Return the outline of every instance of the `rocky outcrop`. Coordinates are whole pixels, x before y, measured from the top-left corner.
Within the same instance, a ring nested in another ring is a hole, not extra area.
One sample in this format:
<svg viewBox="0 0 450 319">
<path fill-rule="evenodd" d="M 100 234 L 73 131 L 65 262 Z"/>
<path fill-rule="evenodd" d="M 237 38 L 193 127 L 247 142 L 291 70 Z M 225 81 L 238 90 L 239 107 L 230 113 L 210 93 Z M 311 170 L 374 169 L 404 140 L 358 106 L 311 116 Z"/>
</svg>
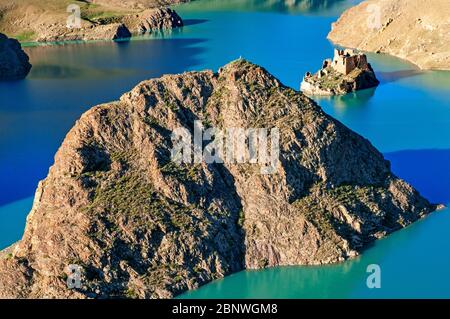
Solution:
<svg viewBox="0 0 450 319">
<path fill-rule="evenodd" d="M 410 224 L 436 209 L 409 185 L 392 174 L 389 163 L 369 142 L 323 112 L 317 104 L 301 93 L 284 86 L 265 70 L 244 60 L 237 60 L 214 73 L 209 71 L 169 75 L 143 82 L 114 102 L 97 106 L 85 113 L 67 135 L 45 180 L 39 184 L 23 238 L 10 253 L 0 259 L 0 297 L 99 298 L 106 297 L 167 298 L 242 269 L 287 265 L 313 265 L 340 262 L 357 255 L 372 241 Z M 177 164 L 171 160 L 172 132 L 180 128 L 192 131 L 196 120 L 202 121 L 207 127 L 278 128 L 280 154 L 273 174 L 262 174 L 260 164 L 230 162 L 220 163 Z M 70 264 L 81 266 L 81 288 L 70 290 L 66 285 Z"/>
<path fill-rule="evenodd" d="M 123 22 L 133 34 L 141 34 L 150 33 L 156 30 L 168 30 L 179 27 L 183 27 L 183 22 L 180 16 L 173 10 L 169 8 L 165 8 L 163 9 L 149 9 L 135 15 L 129 15 L 123 18 Z"/>
<path fill-rule="evenodd" d="M 96 33 L 94 38 L 91 39 L 95 40 L 106 39 L 110 40 L 114 40 L 125 39 L 131 37 L 132 35 L 128 28 L 123 24 L 117 23 L 119 24 L 115 24 L 103 25 L 96 28 Z"/>
<path fill-rule="evenodd" d="M 450 11 L 450 1 L 446 0 L 367 0 L 343 13 L 337 22 L 333 24 L 332 29 L 328 36 L 331 41 L 345 47 L 357 48 L 366 51 L 390 54 L 408 60 L 423 69 L 435 69 L 450 70 L 450 23 L 447 16 Z"/>
<path fill-rule="evenodd" d="M 309 72 L 306 73 L 300 86 L 300 90 L 304 93 L 310 95 L 341 95 L 360 90 L 378 86 L 379 82 L 371 65 L 367 62 L 367 58 L 365 54 L 358 54 L 350 50 L 335 50 L 335 56 L 333 60 L 328 59 L 323 62 L 322 67 L 317 73 L 313 74 Z"/>
<path fill-rule="evenodd" d="M 0 81 L 11 80 L 16 80 L 25 78 L 28 74 L 32 67 L 29 62 L 29 58 L 27 54 L 23 51 L 19 42 L 14 39 L 10 39 L 3 34 L 0 33 Z"/>
</svg>

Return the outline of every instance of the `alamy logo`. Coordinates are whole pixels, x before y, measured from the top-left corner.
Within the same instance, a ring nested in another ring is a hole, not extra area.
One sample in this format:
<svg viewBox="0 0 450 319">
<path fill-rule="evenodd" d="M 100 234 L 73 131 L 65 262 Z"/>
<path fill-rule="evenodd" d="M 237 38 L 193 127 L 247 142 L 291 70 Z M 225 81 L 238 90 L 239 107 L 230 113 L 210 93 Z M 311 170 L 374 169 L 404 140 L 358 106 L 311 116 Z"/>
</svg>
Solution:
<svg viewBox="0 0 450 319">
<path fill-rule="evenodd" d="M 382 26 L 381 21 L 381 9 L 379 5 L 375 4 L 371 4 L 367 6 L 366 11 L 371 14 L 368 16 L 367 23 L 368 28 L 372 30 L 377 30 L 381 29 Z"/>
<path fill-rule="evenodd" d="M 261 164 L 260 174 L 272 174 L 276 173 L 279 160 L 279 154 L 280 150 L 279 143 L 280 134 L 278 128 L 273 128 L 270 130 L 263 128 L 253 128 L 249 129 L 237 128 L 229 128 L 225 130 L 220 130 L 216 128 L 204 128 L 200 121 L 194 121 L 194 132 L 193 136 L 187 129 L 182 127 L 175 129 L 172 133 L 172 137 L 173 147 L 171 151 L 171 160 L 178 164 L 207 163 L 240 163 Z M 204 147 L 203 143 L 204 141 L 208 142 Z"/>
<path fill-rule="evenodd" d="M 75 4 L 68 5 L 66 12 L 71 13 L 67 19 L 66 25 L 68 29 L 81 28 L 81 11 L 80 6 L 79 6 Z"/>
<path fill-rule="evenodd" d="M 371 274 L 367 277 L 366 283 L 368 288 L 371 289 L 380 289 L 381 287 L 381 267 L 377 264 L 372 264 L 367 266 L 366 272 Z"/>
<path fill-rule="evenodd" d="M 81 270 L 82 270 L 81 266 L 74 264 L 72 264 L 67 267 L 68 269 L 69 274 L 66 281 L 68 289 L 80 289 L 81 287 Z"/>
</svg>

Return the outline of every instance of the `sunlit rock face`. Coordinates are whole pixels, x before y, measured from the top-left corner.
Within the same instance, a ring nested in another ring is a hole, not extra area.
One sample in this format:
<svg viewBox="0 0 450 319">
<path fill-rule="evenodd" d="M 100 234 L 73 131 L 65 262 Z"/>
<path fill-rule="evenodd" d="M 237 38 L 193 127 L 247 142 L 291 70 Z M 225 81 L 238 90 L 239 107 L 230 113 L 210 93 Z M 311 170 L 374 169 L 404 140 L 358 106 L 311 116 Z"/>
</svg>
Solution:
<svg viewBox="0 0 450 319">
<path fill-rule="evenodd" d="M 344 12 L 337 22 L 333 24 L 332 29 L 328 36 L 331 41 L 342 46 L 373 52 L 390 54 L 408 60 L 423 69 L 435 69 L 450 70 L 450 24 L 448 20 L 450 9 L 450 1 L 446 0 L 367 0 L 358 5 L 351 8 Z"/>
</svg>

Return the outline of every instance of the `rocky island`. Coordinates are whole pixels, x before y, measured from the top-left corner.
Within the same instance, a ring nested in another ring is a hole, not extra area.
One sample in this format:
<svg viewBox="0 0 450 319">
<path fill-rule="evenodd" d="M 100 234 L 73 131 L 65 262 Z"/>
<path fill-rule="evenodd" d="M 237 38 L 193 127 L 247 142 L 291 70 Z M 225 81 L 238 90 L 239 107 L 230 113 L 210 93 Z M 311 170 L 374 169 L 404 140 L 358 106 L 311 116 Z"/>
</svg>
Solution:
<svg viewBox="0 0 450 319">
<path fill-rule="evenodd" d="M 358 54 L 351 50 L 343 50 L 335 49 L 334 60 L 328 59 L 323 62 L 322 67 L 317 73 L 313 74 L 309 72 L 306 73 L 301 84 L 300 90 L 306 94 L 311 95 L 335 95 L 346 94 L 358 90 L 376 87 L 379 83 L 371 66 L 368 62 L 366 54 Z"/>
<path fill-rule="evenodd" d="M 29 62 L 29 58 L 27 54 L 23 51 L 20 44 L 17 40 L 13 39 L 9 39 L 5 34 L 0 33 L 0 81 L 11 80 L 15 80 L 22 79 L 26 77 L 30 71 L 32 66 Z"/>
<path fill-rule="evenodd" d="M 450 70 L 450 23 L 448 18 L 450 10 L 450 1 L 446 0 L 367 0 L 344 12 L 337 22 L 333 24 L 332 29 L 328 36 L 331 41 L 345 47 L 355 48 L 366 51 L 389 54 L 410 61 L 422 69 L 433 69 Z"/>
<path fill-rule="evenodd" d="M 39 184 L 23 238 L 0 255 L 0 297 L 17 298 L 168 298 L 245 268 L 253 269 L 283 265 L 317 265 L 341 262 L 356 256 L 370 243 L 414 222 L 437 208 L 390 171 L 390 164 L 368 141 L 325 113 L 317 104 L 302 93 L 286 87 L 264 69 L 244 60 L 237 60 L 215 72 L 207 71 L 170 75 L 142 82 L 117 101 L 93 107 L 81 117 L 67 135 L 46 178 Z M 258 164 L 243 163 L 177 164 L 171 161 L 172 131 L 181 127 L 191 131 L 195 121 L 201 121 L 211 127 L 278 128 L 280 137 L 279 159 L 275 174 L 261 174 Z M 79 265 L 81 274 L 81 285 L 71 290 L 67 287 L 68 265 Z"/>
<path fill-rule="evenodd" d="M 143 0 L 137 1 L 126 0 L 122 1 L 78 1 L 68 2 L 55 0 L 35 1 L 30 0 L 18 1 L 0 0 L 0 30 L 22 42 L 48 42 L 69 41 L 114 40 L 127 38 L 136 35 L 163 30 L 167 30 L 183 26 L 183 22 L 181 18 L 174 10 L 160 6 L 181 2 L 176 0 L 166 1 L 162 4 L 157 1 L 147 1 Z"/>
</svg>

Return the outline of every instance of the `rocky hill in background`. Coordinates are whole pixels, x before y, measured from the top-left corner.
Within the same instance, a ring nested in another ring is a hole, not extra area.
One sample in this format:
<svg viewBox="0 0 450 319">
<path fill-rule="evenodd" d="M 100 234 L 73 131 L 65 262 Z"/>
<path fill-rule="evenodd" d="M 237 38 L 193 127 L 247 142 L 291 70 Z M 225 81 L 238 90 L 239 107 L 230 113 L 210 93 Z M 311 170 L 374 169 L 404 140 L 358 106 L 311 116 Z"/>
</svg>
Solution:
<svg viewBox="0 0 450 319">
<path fill-rule="evenodd" d="M 151 8 L 158 8 L 171 5 L 188 2 L 193 0 L 90 0 L 94 4 L 98 4 L 103 6 L 118 7 L 122 7 L 132 9 L 143 10 Z"/>
<path fill-rule="evenodd" d="M 423 69 L 435 69 L 450 70 L 450 1 L 446 0 L 367 0 L 343 13 L 337 22 L 333 24 L 332 29 L 328 36 L 331 41 L 342 46 L 373 52 L 390 54 L 408 60 Z"/>
<path fill-rule="evenodd" d="M 177 0 L 157 1 L 131 1 L 127 0 L 119 1 L 70 1 L 48 0 L 41 1 L 25 0 L 0 0 L 0 31 L 23 42 L 85 41 L 92 40 L 114 40 L 128 38 L 132 35 L 147 33 L 179 27 L 183 25 L 183 21 L 174 10 L 163 6 L 181 2 Z M 81 16 L 80 24 L 77 24 L 73 18 L 69 18 L 72 14 Z M 68 5 L 76 5 L 80 8 L 79 12 L 73 7 Z"/>
<path fill-rule="evenodd" d="M 32 67 L 29 62 L 29 58 L 27 54 L 23 51 L 19 42 L 14 39 L 10 39 L 5 35 L 0 33 L 0 81 L 11 80 L 16 80 L 25 78 L 28 74 Z"/>
<path fill-rule="evenodd" d="M 200 1 L 193 1 L 188 7 L 195 10 L 204 9 L 218 11 L 253 11 L 282 12 L 296 14 L 314 14 L 320 12 L 320 14 L 331 15 L 335 15 L 343 11 L 341 9 L 348 6 L 347 0 L 291 0 L 287 1 L 271 0 L 228 0 L 224 1 L 216 0 L 204 0 Z"/>
<path fill-rule="evenodd" d="M 238 60 L 227 65 L 215 73 L 211 71 L 191 72 L 144 81 L 117 101 L 94 107 L 83 115 L 67 135 L 46 178 L 39 184 L 23 238 L 0 257 L 0 297 L 32 298 L 168 298 L 245 268 L 253 269 L 284 265 L 317 265 L 341 262 L 356 256 L 371 242 L 412 223 L 436 208 L 390 171 L 390 163 L 365 139 L 329 116 L 313 101 L 301 93 L 284 86 L 264 69 L 244 60 Z M 191 132 L 197 119 L 209 127 L 278 128 L 280 135 L 280 155 L 275 174 L 261 174 L 260 165 L 247 163 L 177 164 L 171 160 L 172 132 L 181 127 Z M 82 266 L 81 288 L 70 290 L 65 282 L 71 274 L 68 265 Z"/>
</svg>

